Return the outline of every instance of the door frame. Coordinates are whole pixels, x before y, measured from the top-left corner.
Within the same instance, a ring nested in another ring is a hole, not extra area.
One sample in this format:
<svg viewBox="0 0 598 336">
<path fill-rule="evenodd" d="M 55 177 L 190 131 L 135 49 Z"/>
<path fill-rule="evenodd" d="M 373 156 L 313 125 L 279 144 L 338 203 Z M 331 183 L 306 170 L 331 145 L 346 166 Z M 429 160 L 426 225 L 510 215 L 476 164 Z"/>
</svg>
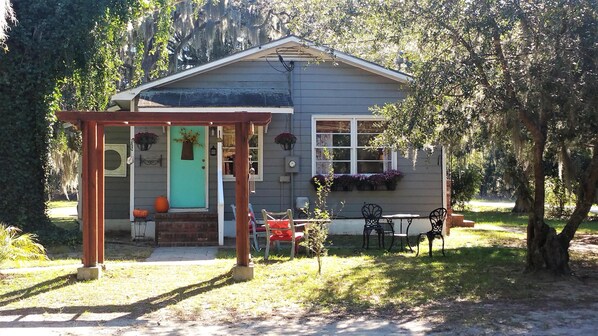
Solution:
<svg viewBox="0 0 598 336">
<path fill-rule="evenodd" d="M 210 166 L 209 157 L 209 152 L 208 147 L 209 143 L 209 137 L 207 133 L 208 126 L 204 126 L 203 144 L 204 148 L 205 172 L 204 190 L 205 196 L 205 207 L 178 209 L 169 208 L 169 212 L 207 212 L 209 208 L 209 164 Z M 171 127 L 167 127 L 167 185 L 167 193 L 169 200 L 171 195 L 171 166 L 170 161 L 171 153 Z M 179 126 L 184 127 L 184 125 L 176 125 Z"/>
</svg>

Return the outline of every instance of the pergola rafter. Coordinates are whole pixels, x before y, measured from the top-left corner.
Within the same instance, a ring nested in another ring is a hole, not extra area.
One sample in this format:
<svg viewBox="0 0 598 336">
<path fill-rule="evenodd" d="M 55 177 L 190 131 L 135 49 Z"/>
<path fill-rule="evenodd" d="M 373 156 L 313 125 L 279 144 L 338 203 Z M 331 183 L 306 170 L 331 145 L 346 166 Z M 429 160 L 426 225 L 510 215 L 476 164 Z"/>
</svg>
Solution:
<svg viewBox="0 0 598 336">
<path fill-rule="evenodd" d="M 133 112 L 95 112 L 64 111 L 56 113 L 59 119 L 76 125 L 83 132 L 82 175 L 82 210 L 83 232 L 83 267 L 78 270 L 78 279 L 96 279 L 101 275 L 99 266 L 104 263 L 104 126 L 176 126 L 212 126 L 235 125 L 235 165 L 237 169 L 235 190 L 236 212 L 236 224 L 237 272 L 233 272 L 240 279 L 251 279 L 254 273 L 250 267 L 247 221 L 241 220 L 248 217 L 249 136 L 253 126 L 267 126 L 271 120 L 271 113 L 267 112 Z"/>
</svg>

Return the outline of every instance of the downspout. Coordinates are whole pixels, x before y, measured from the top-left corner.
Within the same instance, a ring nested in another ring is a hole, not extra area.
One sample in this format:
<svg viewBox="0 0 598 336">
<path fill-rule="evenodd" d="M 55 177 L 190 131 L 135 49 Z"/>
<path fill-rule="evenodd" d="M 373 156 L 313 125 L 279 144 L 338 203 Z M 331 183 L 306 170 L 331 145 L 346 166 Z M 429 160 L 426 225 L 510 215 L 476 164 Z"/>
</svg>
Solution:
<svg viewBox="0 0 598 336">
<path fill-rule="evenodd" d="M 289 91 L 291 99 L 293 106 L 293 113 L 288 117 L 290 118 L 289 125 L 289 130 L 292 134 L 294 130 L 294 114 L 295 110 L 294 107 L 295 103 L 294 96 L 294 77 L 292 69 L 290 72 L 287 72 L 288 78 Z M 295 211 L 294 201 L 295 197 L 294 178 L 295 173 L 290 173 L 290 206 L 289 208 Z M 294 156 L 294 146 L 291 150 L 291 156 Z"/>
</svg>

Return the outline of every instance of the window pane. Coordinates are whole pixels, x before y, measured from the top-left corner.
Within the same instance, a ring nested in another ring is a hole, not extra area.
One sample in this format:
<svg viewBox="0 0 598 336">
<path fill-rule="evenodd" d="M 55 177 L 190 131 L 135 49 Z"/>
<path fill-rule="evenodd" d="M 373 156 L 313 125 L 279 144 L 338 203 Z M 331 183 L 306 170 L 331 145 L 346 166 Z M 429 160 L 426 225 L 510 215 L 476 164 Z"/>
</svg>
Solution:
<svg viewBox="0 0 598 336">
<path fill-rule="evenodd" d="M 334 174 L 350 174 L 350 162 L 340 162 L 334 161 L 333 164 Z"/>
<path fill-rule="evenodd" d="M 337 160 L 351 160 L 351 153 L 350 149 L 334 148 L 332 151 L 332 159 L 336 161 Z"/>
<path fill-rule="evenodd" d="M 235 140 L 235 126 L 223 126 L 223 171 L 224 175 L 234 175 Z M 252 166 L 256 170 L 256 175 L 259 174 L 259 162 L 261 158 L 259 156 L 260 151 L 259 148 L 259 133 L 252 135 L 249 139 L 249 155 L 251 156 Z"/>
<path fill-rule="evenodd" d="M 345 147 L 349 147 L 351 144 L 351 138 L 350 134 L 337 134 L 333 135 L 333 146 Z"/>
<path fill-rule="evenodd" d="M 316 137 L 316 146 L 321 147 L 327 147 L 332 146 L 332 134 L 317 134 Z"/>
<path fill-rule="evenodd" d="M 382 173 L 384 170 L 384 163 L 379 161 L 375 162 L 358 162 L 357 165 L 357 173 L 363 174 L 372 173 Z"/>
<path fill-rule="evenodd" d="M 250 137 L 248 143 L 249 143 L 249 147 L 258 147 L 258 136 L 259 135 L 255 134 L 251 136 Z"/>
<path fill-rule="evenodd" d="M 322 161 L 316 163 L 316 174 L 323 174 L 323 175 L 327 174 L 331 166 L 331 162 L 327 161 L 322 162 Z"/>
<path fill-rule="evenodd" d="M 376 134 L 358 134 L 357 137 L 357 145 L 360 146 L 370 146 L 370 141 L 374 139 L 376 136 Z"/>
<path fill-rule="evenodd" d="M 325 149 L 323 148 L 317 148 L 316 151 L 316 160 L 345 160 L 350 161 L 351 159 L 351 150 L 348 148 L 337 148 L 327 149 L 329 154 L 329 158 L 325 154 Z"/>
<path fill-rule="evenodd" d="M 372 149 L 360 148 L 358 149 L 357 150 L 357 159 L 360 160 L 384 160 L 385 156 L 384 150 L 380 149 Z"/>
<path fill-rule="evenodd" d="M 327 160 L 331 158 L 325 155 L 325 149 L 319 148 L 315 150 L 316 154 L 316 160 Z M 328 149 L 329 156 L 330 155 L 330 149 Z"/>
<path fill-rule="evenodd" d="M 381 128 L 376 126 L 381 123 L 381 121 L 359 120 L 361 121 L 357 121 L 357 132 L 360 133 L 381 133 L 382 129 Z"/>
<path fill-rule="evenodd" d="M 350 133 L 350 121 L 346 120 L 336 120 L 332 121 L 316 121 L 316 133 Z"/>
</svg>

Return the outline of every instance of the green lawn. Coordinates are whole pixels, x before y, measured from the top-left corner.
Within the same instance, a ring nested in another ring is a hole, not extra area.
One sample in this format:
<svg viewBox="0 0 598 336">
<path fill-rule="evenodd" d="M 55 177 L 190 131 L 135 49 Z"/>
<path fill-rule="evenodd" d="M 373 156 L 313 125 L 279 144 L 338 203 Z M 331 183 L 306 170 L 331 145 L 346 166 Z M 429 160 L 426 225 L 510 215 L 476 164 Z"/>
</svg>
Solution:
<svg viewBox="0 0 598 336">
<path fill-rule="evenodd" d="M 518 228 L 525 230 L 527 226 L 527 215 L 512 214 L 509 209 L 504 208 L 500 209 L 488 207 L 479 207 L 469 211 L 456 211 L 456 213 L 464 214 L 466 219 L 475 221 L 476 223 L 498 225 L 498 226 Z M 598 216 L 592 213 L 589 220 L 583 221 L 577 232 L 579 234 L 598 234 Z M 566 223 L 564 220 L 555 220 L 549 219 L 546 223 L 556 228 L 558 233 L 563 228 Z"/>
<path fill-rule="evenodd" d="M 59 201 L 52 201 L 48 202 L 48 206 L 47 204 L 48 209 L 60 208 L 65 207 L 76 207 L 77 205 L 77 201 L 70 201 L 63 200 Z"/>
<path fill-rule="evenodd" d="M 100 281 L 76 282 L 74 268 L 0 276 L 0 313 L 7 315 L 37 313 L 121 313 L 130 318 L 159 314 L 162 318 L 183 319 L 208 319 L 213 322 L 232 321 L 242 318 L 260 319 L 275 313 L 287 316 L 310 314 L 351 315 L 364 313 L 387 316 L 400 315 L 420 309 L 443 309 L 447 302 L 473 304 L 507 301 L 529 304 L 532 300 L 560 300 L 564 302 L 593 302 L 596 298 L 592 291 L 579 290 L 566 279 L 550 279 L 543 281 L 523 272 L 525 253 L 525 235 L 523 230 L 499 231 L 484 230 L 484 226 L 491 224 L 509 228 L 525 227 L 525 218 L 502 212 L 465 212 L 466 218 L 477 221 L 476 228 L 453 228 L 446 242 L 446 257 L 441 257 L 439 240 L 434 241 L 434 257 L 427 257 L 427 242 L 422 244 L 423 252 L 417 257 L 411 253 L 375 249 L 361 250 L 361 236 L 332 236 L 329 255 L 323 259 L 323 275 L 318 277 L 316 260 L 302 255 L 289 261 L 287 245 L 265 262 L 263 252 L 254 254 L 255 278 L 251 281 L 237 283 L 231 280 L 229 271 L 236 261 L 234 249 L 221 249 L 217 259 L 211 265 L 158 266 L 122 264 L 119 260 L 140 261 L 152 251 L 150 246 L 123 243 L 107 245 L 108 267 Z M 598 270 L 598 253 L 571 251 L 571 265 L 580 278 Z M 595 234 L 595 222 L 586 229 Z M 466 316 L 472 324 L 480 317 Z M 71 259 L 58 257 L 56 263 Z M 576 295 L 571 297 L 570 287 Z"/>
</svg>

